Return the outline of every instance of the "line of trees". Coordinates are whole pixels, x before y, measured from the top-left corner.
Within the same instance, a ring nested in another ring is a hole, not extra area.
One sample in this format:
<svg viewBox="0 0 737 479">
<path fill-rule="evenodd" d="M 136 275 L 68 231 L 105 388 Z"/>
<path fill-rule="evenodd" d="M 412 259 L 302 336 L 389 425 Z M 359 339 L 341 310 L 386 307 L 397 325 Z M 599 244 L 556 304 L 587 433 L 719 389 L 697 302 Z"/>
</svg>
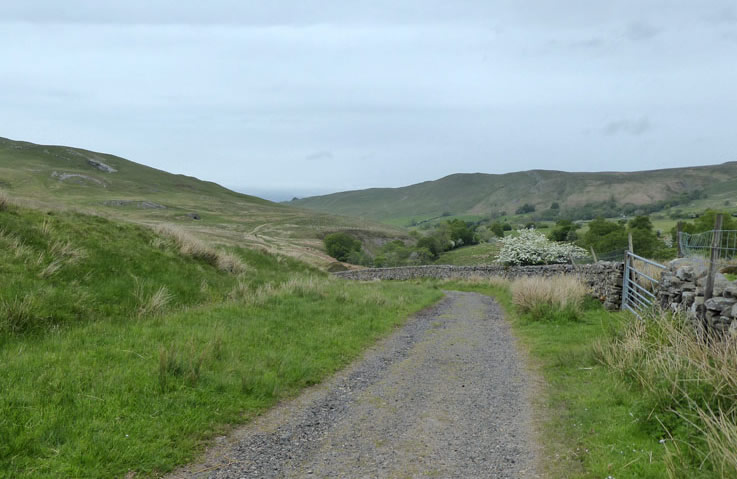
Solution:
<svg viewBox="0 0 737 479">
<path fill-rule="evenodd" d="M 438 223 L 424 233 L 413 231 L 410 235 L 411 239 L 407 242 L 396 240 L 386 243 L 372 256 L 362 248 L 361 241 L 345 232 L 338 232 L 327 235 L 324 239 L 325 248 L 329 255 L 340 261 L 367 266 L 385 267 L 412 264 L 427 264 L 438 258 L 441 253 L 463 246 L 477 244 L 479 240 L 476 230 L 478 224 L 457 219 L 453 219 Z"/>
</svg>

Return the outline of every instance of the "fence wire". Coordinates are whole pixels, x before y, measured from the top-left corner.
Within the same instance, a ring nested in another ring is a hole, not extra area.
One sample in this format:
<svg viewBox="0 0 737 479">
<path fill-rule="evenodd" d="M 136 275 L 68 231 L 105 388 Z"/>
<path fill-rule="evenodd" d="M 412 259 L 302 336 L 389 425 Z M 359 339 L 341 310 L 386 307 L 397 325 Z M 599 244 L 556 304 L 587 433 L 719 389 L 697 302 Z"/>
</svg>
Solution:
<svg viewBox="0 0 737 479">
<path fill-rule="evenodd" d="M 728 266 L 737 265 L 737 230 L 713 230 L 700 233 L 692 234 L 681 232 L 679 236 L 679 242 L 681 253 L 684 257 L 694 257 L 707 259 L 711 257 L 712 245 L 715 239 L 715 235 L 718 235 L 717 242 L 715 249 L 715 264 L 722 266 Z"/>
<path fill-rule="evenodd" d="M 596 253 L 596 262 L 600 262 L 604 261 L 609 262 L 624 262 L 624 250 L 618 250 L 616 251 L 612 251 L 605 253 Z M 576 264 L 590 264 L 595 263 L 594 258 L 590 255 L 586 255 L 588 256 L 582 258 L 578 258 L 575 260 Z"/>
</svg>

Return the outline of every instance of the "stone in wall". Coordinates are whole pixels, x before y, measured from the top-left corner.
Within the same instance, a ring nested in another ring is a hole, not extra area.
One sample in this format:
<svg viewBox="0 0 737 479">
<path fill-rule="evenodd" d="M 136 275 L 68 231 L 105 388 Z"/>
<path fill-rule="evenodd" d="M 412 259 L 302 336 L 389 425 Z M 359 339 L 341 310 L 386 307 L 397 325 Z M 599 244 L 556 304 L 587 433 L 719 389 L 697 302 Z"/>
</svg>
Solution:
<svg viewBox="0 0 737 479">
<path fill-rule="evenodd" d="M 660 304 L 664 308 L 668 307 L 673 310 L 685 311 L 688 319 L 696 327 L 703 328 L 722 334 L 726 333 L 737 336 L 737 284 L 727 279 L 724 275 L 716 273 L 712 298 L 704 301 L 704 290 L 708 273 L 708 264 L 705 260 L 697 258 L 680 258 L 670 262 L 666 270 L 662 272 L 660 288 L 657 293 Z"/>
</svg>

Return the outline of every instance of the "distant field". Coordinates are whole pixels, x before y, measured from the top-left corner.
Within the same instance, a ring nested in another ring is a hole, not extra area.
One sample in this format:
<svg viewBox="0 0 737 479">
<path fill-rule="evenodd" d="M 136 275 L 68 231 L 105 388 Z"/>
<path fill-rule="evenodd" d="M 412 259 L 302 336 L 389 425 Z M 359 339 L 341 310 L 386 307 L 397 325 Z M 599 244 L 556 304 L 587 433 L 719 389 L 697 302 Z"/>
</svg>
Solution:
<svg viewBox="0 0 737 479">
<path fill-rule="evenodd" d="M 435 263 L 438 264 L 459 265 L 466 266 L 470 265 L 489 264 L 493 262 L 499 251 L 500 246 L 497 242 L 492 243 L 483 243 L 476 245 L 467 246 L 455 249 L 441 254 Z"/>
</svg>

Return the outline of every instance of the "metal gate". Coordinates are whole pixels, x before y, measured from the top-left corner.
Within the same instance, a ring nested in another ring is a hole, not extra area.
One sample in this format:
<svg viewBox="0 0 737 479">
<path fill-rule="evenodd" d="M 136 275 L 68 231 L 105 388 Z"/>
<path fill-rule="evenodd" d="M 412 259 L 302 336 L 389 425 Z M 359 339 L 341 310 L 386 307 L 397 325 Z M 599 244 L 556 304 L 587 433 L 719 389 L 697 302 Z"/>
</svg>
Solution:
<svg viewBox="0 0 737 479">
<path fill-rule="evenodd" d="M 638 318 L 642 319 L 642 314 L 652 307 L 656 300 L 656 293 L 660 283 L 660 275 L 666 266 L 645 258 L 639 256 L 631 252 L 626 251 L 624 261 L 624 275 L 622 293 L 622 302 L 621 309 L 630 311 L 635 314 Z"/>
</svg>

